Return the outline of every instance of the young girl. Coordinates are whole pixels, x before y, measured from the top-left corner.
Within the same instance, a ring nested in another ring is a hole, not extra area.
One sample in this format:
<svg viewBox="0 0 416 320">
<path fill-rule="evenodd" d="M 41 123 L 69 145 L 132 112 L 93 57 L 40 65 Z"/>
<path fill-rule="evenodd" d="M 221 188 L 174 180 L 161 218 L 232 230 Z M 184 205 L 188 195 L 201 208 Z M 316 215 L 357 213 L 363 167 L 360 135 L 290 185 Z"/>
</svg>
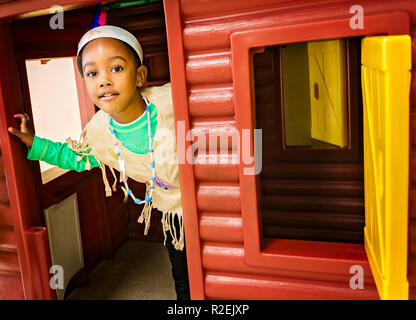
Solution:
<svg viewBox="0 0 416 320">
<path fill-rule="evenodd" d="M 147 234 L 150 223 L 151 211 L 153 207 L 158 209 L 171 263 L 177 298 L 181 300 L 190 298 L 182 215 L 182 209 L 176 150 L 175 128 L 170 84 L 158 87 L 144 88 L 147 76 L 147 70 L 143 63 L 143 54 L 141 46 L 137 39 L 129 32 L 116 26 L 104 25 L 90 30 L 82 37 L 78 45 L 77 60 L 78 69 L 85 82 L 89 97 L 100 109 L 92 118 L 85 127 L 78 142 L 68 138 L 66 143 L 55 142 L 32 135 L 26 125 L 30 118 L 25 114 L 17 114 L 22 120 L 20 131 L 9 127 L 10 132 L 22 140 L 29 147 L 28 160 L 42 160 L 61 168 L 79 171 L 87 170 L 100 166 L 107 196 L 111 196 L 116 189 L 117 179 L 113 169 L 120 171 L 120 182 L 125 195 L 124 202 L 130 196 L 136 204 L 145 204 L 138 221 L 145 222 L 145 234 Z M 139 199 L 128 186 L 128 177 L 147 184 L 145 199 Z M 109 167 L 115 179 L 111 189 L 105 173 L 105 164 Z"/>
</svg>

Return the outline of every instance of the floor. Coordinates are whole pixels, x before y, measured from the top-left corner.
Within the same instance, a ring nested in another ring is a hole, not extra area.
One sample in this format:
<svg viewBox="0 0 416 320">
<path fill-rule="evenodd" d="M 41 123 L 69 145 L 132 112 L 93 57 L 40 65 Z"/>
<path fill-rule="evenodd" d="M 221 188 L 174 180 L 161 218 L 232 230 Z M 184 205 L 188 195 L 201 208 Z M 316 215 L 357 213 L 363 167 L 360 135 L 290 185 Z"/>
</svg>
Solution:
<svg viewBox="0 0 416 320">
<path fill-rule="evenodd" d="M 174 288 L 174 282 L 171 273 L 171 267 L 167 251 L 163 243 L 151 242 L 127 241 L 117 252 L 113 260 L 103 260 L 89 275 L 90 283 L 85 287 L 74 290 L 67 298 L 67 300 L 176 300 L 176 294 Z"/>
</svg>

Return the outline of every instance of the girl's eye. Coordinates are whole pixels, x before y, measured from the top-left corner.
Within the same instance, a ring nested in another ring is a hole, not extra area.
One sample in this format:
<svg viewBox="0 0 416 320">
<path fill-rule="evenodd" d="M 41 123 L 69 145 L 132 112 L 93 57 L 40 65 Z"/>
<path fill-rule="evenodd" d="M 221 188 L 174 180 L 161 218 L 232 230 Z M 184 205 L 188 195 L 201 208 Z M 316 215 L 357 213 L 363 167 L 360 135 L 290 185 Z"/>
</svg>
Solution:
<svg viewBox="0 0 416 320">
<path fill-rule="evenodd" d="M 96 72 L 89 72 L 88 74 L 87 72 L 87 77 L 92 77 L 96 75 Z"/>
<path fill-rule="evenodd" d="M 114 72 L 118 72 L 122 70 L 123 68 L 120 66 L 116 66 L 111 69 L 113 70 L 117 70 Z"/>
</svg>

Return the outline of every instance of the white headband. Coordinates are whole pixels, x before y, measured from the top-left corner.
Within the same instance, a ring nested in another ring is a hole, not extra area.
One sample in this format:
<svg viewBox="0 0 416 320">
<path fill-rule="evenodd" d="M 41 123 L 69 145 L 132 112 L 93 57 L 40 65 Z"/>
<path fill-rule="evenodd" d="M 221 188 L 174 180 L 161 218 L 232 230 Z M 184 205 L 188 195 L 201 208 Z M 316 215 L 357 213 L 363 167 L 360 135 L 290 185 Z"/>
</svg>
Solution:
<svg viewBox="0 0 416 320">
<path fill-rule="evenodd" d="M 141 64 L 143 63 L 143 51 L 141 46 L 139 42 L 135 36 L 126 30 L 122 28 L 115 26 L 107 25 L 103 25 L 91 29 L 83 35 L 78 45 L 77 56 L 77 64 L 80 74 L 83 74 L 82 69 L 80 53 L 82 49 L 86 44 L 95 39 L 100 38 L 112 38 L 117 39 L 124 42 L 130 46 L 137 54 L 140 60 Z"/>
</svg>

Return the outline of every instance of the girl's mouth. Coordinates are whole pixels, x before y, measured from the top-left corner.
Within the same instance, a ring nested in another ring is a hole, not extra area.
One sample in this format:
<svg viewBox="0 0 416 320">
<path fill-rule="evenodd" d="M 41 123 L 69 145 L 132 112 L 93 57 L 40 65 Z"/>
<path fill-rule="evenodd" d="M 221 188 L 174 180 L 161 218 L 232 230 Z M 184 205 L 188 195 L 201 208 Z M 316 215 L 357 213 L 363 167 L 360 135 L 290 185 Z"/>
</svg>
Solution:
<svg viewBox="0 0 416 320">
<path fill-rule="evenodd" d="M 101 95 L 100 100 L 104 100 L 106 101 L 115 99 L 118 95 L 119 94 L 107 94 L 102 96 Z"/>
</svg>

